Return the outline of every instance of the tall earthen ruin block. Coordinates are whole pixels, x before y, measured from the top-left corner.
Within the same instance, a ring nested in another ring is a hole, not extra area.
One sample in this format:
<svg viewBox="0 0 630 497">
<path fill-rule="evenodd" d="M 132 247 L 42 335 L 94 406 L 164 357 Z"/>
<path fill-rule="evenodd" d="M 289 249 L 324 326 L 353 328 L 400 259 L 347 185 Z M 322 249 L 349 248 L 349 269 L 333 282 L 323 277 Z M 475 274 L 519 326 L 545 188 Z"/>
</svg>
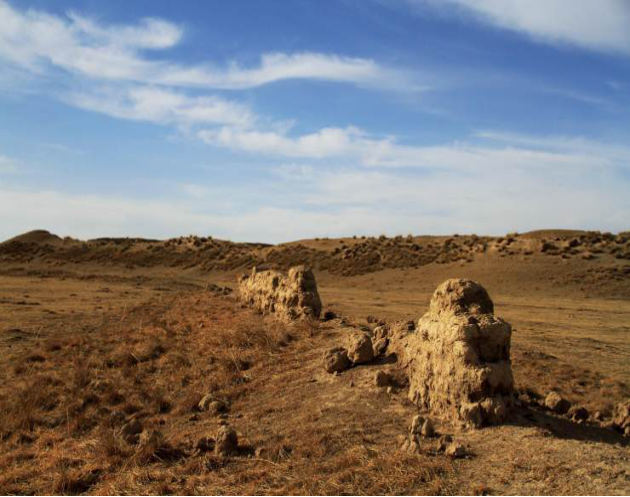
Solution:
<svg viewBox="0 0 630 497">
<path fill-rule="evenodd" d="M 303 318 L 318 318 L 321 312 L 322 304 L 318 292 L 314 274 L 303 266 L 298 266 L 290 269 L 286 275 L 278 271 L 271 270 L 259 271 L 254 267 L 249 276 L 245 275 L 240 277 L 238 283 L 239 295 L 242 301 L 264 313 L 273 314 L 280 319 L 286 322 Z"/>
<path fill-rule="evenodd" d="M 418 406 L 444 418 L 469 427 L 477 427 L 487 424 L 498 424 L 505 420 L 514 402 L 514 389 L 510 358 L 511 325 L 501 319 L 495 317 L 493 303 L 485 289 L 474 281 L 462 279 L 451 279 L 440 285 L 433 295 L 428 312 L 420 318 L 415 327 L 407 325 L 394 326 L 389 332 L 390 350 L 397 353 L 400 364 L 407 369 L 410 384 L 409 397 Z"/>
</svg>

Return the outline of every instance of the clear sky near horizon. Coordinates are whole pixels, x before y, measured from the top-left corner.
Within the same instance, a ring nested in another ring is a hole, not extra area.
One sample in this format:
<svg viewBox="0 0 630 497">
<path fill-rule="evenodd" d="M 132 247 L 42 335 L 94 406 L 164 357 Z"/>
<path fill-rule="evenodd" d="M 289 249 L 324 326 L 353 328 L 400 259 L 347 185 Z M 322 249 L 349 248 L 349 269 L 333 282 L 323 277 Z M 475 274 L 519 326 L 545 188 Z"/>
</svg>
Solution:
<svg viewBox="0 0 630 497">
<path fill-rule="evenodd" d="M 227 1 L 105 0 L 0 0 L 0 240 L 37 228 L 75 237 L 120 236 L 169 237 L 192 234 L 244 241 L 278 242 L 320 236 L 474 233 L 491 234 L 546 228 L 595 229 L 609 231 L 630 230 L 630 0 L 239 0 Z"/>
</svg>

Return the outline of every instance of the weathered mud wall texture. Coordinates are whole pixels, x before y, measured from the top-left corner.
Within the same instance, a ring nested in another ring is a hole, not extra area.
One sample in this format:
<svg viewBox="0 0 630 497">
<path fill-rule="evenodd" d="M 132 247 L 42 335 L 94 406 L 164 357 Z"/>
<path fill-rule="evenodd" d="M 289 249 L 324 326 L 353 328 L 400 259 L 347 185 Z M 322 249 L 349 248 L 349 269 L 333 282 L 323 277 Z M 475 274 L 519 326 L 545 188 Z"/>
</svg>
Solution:
<svg viewBox="0 0 630 497">
<path fill-rule="evenodd" d="M 410 386 L 409 395 L 411 400 L 422 409 L 426 409 L 434 414 L 470 427 L 501 423 L 505 420 L 514 402 L 513 385 L 510 357 L 511 325 L 493 315 L 494 306 L 486 290 L 476 282 L 462 279 L 451 279 L 440 285 L 433 295 L 428 312 L 420 318 L 415 327 L 404 322 L 389 329 L 389 351 L 397 353 L 401 365 L 407 369 Z"/>
<path fill-rule="evenodd" d="M 322 304 L 318 292 L 314 274 L 303 266 L 298 266 L 290 269 L 286 275 L 280 272 L 271 270 L 259 271 L 254 267 L 249 276 L 245 275 L 241 276 L 238 281 L 239 295 L 242 301 L 264 313 L 273 314 L 280 319 L 287 322 L 305 318 L 318 318 L 321 312 Z"/>
</svg>

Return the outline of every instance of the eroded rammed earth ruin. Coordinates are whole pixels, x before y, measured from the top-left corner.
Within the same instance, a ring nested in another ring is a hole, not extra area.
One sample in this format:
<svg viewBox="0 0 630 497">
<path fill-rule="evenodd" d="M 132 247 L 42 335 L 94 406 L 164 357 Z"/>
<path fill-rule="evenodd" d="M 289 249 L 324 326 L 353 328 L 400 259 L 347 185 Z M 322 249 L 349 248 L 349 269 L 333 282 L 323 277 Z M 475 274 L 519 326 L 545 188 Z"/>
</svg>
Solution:
<svg viewBox="0 0 630 497">
<path fill-rule="evenodd" d="M 274 314 L 278 319 L 287 322 L 302 318 L 318 318 L 321 312 L 322 304 L 317 289 L 315 278 L 312 272 L 303 266 L 298 266 L 290 269 L 286 275 L 278 271 L 269 270 L 259 271 L 254 267 L 250 275 L 243 275 L 239 278 L 238 287 L 240 298 L 249 305 L 264 313 Z"/>
<path fill-rule="evenodd" d="M 486 290 L 479 284 L 470 280 L 450 279 L 439 286 L 432 298 L 429 310 L 413 327 L 406 325 L 393 326 L 388 332 L 389 350 L 397 354 L 400 366 L 406 369 L 409 379 L 409 397 L 419 407 L 459 424 L 476 427 L 486 424 L 498 424 L 505 420 L 514 402 L 514 386 L 510 358 L 511 325 L 493 315 L 493 304 Z"/>
<path fill-rule="evenodd" d="M 473 427 L 504 422 L 514 403 L 514 386 L 510 358 L 511 325 L 494 315 L 494 306 L 486 290 L 473 280 L 451 279 L 439 286 L 432 297 L 428 312 L 415 323 L 401 323 L 379 326 L 375 330 L 374 342 L 387 343 L 386 352 L 396 354 L 399 366 L 405 370 L 409 380 L 409 398 L 421 409 L 460 425 Z M 242 300 L 264 313 L 269 313 L 286 322 L 301 318 L 318 318 L 322 308 L 314 274 L 300 265 L 291 269 L 286 276 L 278 271 L 252 271 L 251 275 L 239 279 L 239 292 Z M 348 348 L 336 347 L 325 358 L 325 368 L 330 372 L 338 372 L 361 362 L 352 358 Z M 368 346 L 372 354 L 372 341 Z"/>
</svg>

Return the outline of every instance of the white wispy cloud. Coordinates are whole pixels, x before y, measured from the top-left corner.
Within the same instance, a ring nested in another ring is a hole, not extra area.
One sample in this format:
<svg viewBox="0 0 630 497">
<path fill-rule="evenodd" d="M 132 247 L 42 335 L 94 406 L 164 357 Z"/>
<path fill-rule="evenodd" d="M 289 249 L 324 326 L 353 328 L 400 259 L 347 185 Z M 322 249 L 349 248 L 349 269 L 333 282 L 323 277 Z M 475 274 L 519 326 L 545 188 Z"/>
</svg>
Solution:
<svg viewBox="0 0 630 497">
<path fill-rule="evenodd" d="M 62 98 L 68 103 L 80 108 L 122 119 L 152 122 L 165 125 L 188 125 L 211 124 L 249 127 L 254 124 L 256 117 L 248 107 L 240 103 L 213 95 L 203 96 L 191 96 L 181 91 L 162 87 L 138 85 L 125 86 L 117 85 L 67 93 Z"/>
<path fill-rule="evenodd" d="M 537 41 L 558 45 L 573 45 L 592 50 L 630 54 L 630 3 L 626 0 L 446 0 L 442 1 L 430 0 L 411 0 L 415 3 L 428 4 L 445 10 L 453 6 L 460 7 L 464 13 L 468 13 L 482 22 L 498 27 L 522 33 Z"/>
<path fill-rule="evenodd" d="M 121 25 L 103 26 L 91 19 L 72 11 L 68 13 L 68 17 L 72 22 L 74 32 L 82 33 L 97 41 L 109 46 L 130 47 L 140 49 L 151 49 L 156 50 L 169 48 L 177 44 L 183 37 L 183 28 L 165 20 L 154 18 L 146 18 L 141 20 L 137 26 Z"/>
<path fill-rule="evenodd" d="M 229 127 L 224 127 L 215 130 L 201 130 L 198 134 L 201 139 L 207 143 L 245 152 L 266 154 L 274 156 L 320 158 L 349 155 L 355 151 L 357 143 L 362 140 L 363 132 L 357 128 L 353 127 L 343 129 L 339 128 L 325 128 L 313 133 L 291 138 L 285 134 L 274 131 L 252 130 Z"/>
<path fill-rule="evenodd" d="M 492 130 L 482 130 L 473 135 L 497 143 L 508 144 L 512 146 L 528 147 L 534 150 L 547 150 L 559 153 L 588 158 L 593 167 L 601 164 L 616 165 L 630 167 L 630 147 L 613 143 L 591 139 L 580 136 L 535 136 Z"/>
<path fill-rule="evenodd" d="M 306 52 L 294 54 L 274 53 L 261 55 L 260 66 L 252 68 L 245 68 L 235 63 L 224 69 L 201 66 L 187 68 L 171 67 L 164 71 L 159 71 L 151 78 L 151 82 L 169 85 L 200 87 L 219 89 L 244 89 L 290 79 L 307 79 L 351 83 L 367 86 L 393 88 L 403 88 L 405 83 L 403 73 L 382 68 L 374 60 Z"/>
<path fill-rule="evenodd" d="M 310 164 L 290 163 L 286 163 L 275 166 L 271 168 L 270 172 L 279 177 L 286 180 L 288 179 L 294 181 L 299 180 L 312 182 L 316 177 L 316 168 Z"/>
<path fill-rule="evenodd" d="M 541 93 L 560 97 L 592 106 L 595 106 L 603 110 L 612 111 L 612 112 L 620 110 L 618 104 L 605 98 L 587 93 L 582 91 L 564 88 L 544 87 L 540 89 Z"/>
<path fill-rule="evenodd" d="M 238 241 L 257 241 L 276 242 L 311 236 L 314 227 L 320 227 L 320 234 L 349 232 L 357 222 L 366 229 L 372 220 L 369 212 L 345 217 L 337 214 L 257 205 L 244 211 L 209 213 L 205 204 L 201 199 L 189 200 L 164 199 L 157 201 L 133 199 L 104 195 L 71 194 L 47 190 L 23 190 L 9 189 L 0 185 L 0 215 L 5 221 L 0 226 L 0 241 L 32 229 L 44 228 L 61 235 L 88 238 L 104 236 L 127 236 L 132 233 L 137 236 L 163 238 L 191 234 L 205 234 Z"/>
<path fill-rule="evenodd" d="M 246 89 L 286 79 L 316 79 L 379 87 L 402 87 L 406 78 L 402 72 L 384 68 L 372 60 L 338 55 L 306 52 L 293 54 L 277 53 L 262 54 L 258 67 L 243 67 L 234 61 L 224 68 L 207 63 L 186 66 L 167 59 L 148 58 L 143 52 L 147 50 L 157 51 L 173 47 L 180 42 L 184 34 L 183 28 L 166 20 L 149 18 L 134 25 L 106 25 L 74 12 L 62 17 L 31 9 L 23 12 L 13 8 L 5 0 L 0 0 L 0 57 L 24 69 L 43 74 L 51 67 L 96 80 L 121 81 L 160 85 L 217 89 Z"/>
<path fill-rule="evenodd" d="M 615 164 L 615 157 L 601 149 L 595 150 L 584 147 L 553 146 L 559 142 L 551 140 L 546 147 L 531 147 L 531 138 L 516 136 L 511 137 L 495 135 L 494 146 L 485 146 L 463 142 L 431 146 L 418 146 L 402 144 L 394 137 L 377 138 L 356 127 L 340 128 L 325 128 L 315 132 L 294 137 L 278 132 L 230 127 L 223 127 L 219 129 L 198 131 L 198 135 L 205 142 L 243 152 L 279 157 L 314 159 L 334 158 L 374 167 L 414 167 L 437 168 L 467 171 L 511 167 L 534 168 L 561 167 L 588 168 Z M 494 138 L 488 133 L 480 133 L 480 138 Z"/>
<path fill-rule="evenodd" d="M 53 143 L 47 142 L 49 143 L 40 143 L 41 146 L 54 151 L 61 152 L 65 154 L 79 156 L 77 155 L 82 155 L 86 154 L 86 150 L 72 146 L 68 146 L 60 143 Z"/>
</svg>

